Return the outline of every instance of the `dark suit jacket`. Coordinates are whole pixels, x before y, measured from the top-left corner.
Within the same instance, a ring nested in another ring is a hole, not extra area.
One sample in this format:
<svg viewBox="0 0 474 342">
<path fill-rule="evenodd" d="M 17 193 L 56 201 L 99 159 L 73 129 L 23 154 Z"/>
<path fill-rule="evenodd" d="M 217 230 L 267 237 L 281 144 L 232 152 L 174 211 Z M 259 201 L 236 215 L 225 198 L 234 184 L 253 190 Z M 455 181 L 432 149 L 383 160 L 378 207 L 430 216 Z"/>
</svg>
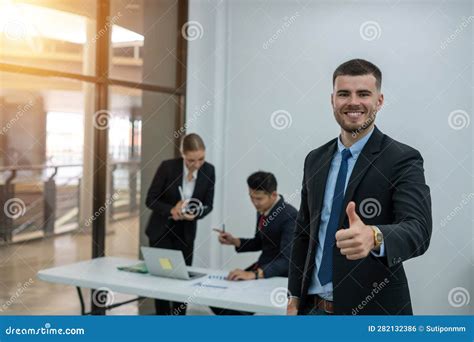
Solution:
<svg viewBox="0 0 474 342">
<path fill-rule="evenodd" d="M 184 239 L 186 243 L 192 243 L 196 235 L 196 220 L 205 217 L 208 213 L 212 211 L 214 194 L 215 174 L 214 166 L 209 163 L 205 162 L 198 171 L 194 192 L 192 197 L 201 201 L 205 208 L 197 218 L 193 221 L 175 221 L 169 218 L 171 216 L 170 211 L 180 199 L 179 186 L 182 186 L 183 174 L 183 158 L 178 158 L 164 161 L 160 164 L 149 189 L 146 200 L 146 205 L 152 212 L 146 230 L 146 234 L 151 241 L 156 241 L 162 236 L 170 230 L 176 229 L 177 227 L 184 228 L 179 230 L 185 233 Z"/>
<path fill-rule="evenodd" d="M 280 200 L 276 203 L 265 220 L 261 231 L 258 226 L 261 214 L 257 214 L 256 232 L 254 237 L 250 239 L 241 238 L 241 243 L 240 247 L 235 249 L 237 252 L 262 251 L 257 262 L 246 269 L 249 270 L 257 265 L 263 270 L 265 278 L 278 276 L 287 277 L 291 250 L 291 245 L 297 214 L 297 210 L 292 206 L 284 201 L 283 196 L 281 196 Z"/>
<path fill-rule="evenodd" d="M 402 262 L 422 254 L 427 250 L 430 241 L 432 226 L 430 191 L 425 182 L 422 156 L 418 151 L 389 137 L 376 128 L 364 147 L 356 162 L 346 190 L 343 211 L 339 221 L 341 227 L 348 228 L 348 220 L 345 210 L 349 201 L 355 201 L 357 213 L 366 225 L 375 225 L 383 232 L 386 256 L 378 258 L 370 254 L 364 259 L 351 261 L 341 254 L 336 245 L 333 250 L 333 291 L 334 309 L 336 314 L 367 314 L 371 315 L 398 314 L 413 314 L 407 280 Z M 294 236 L 289 276 L 289 290 L 291 295 L 300 297 L 300 313 L 305 304 L 312 275 L 315 270 L 315 254 L 318 241 L 321 214 L 326 182 L 333 156 L 337 148 L 337 138 L 309 153 L 305 160 L 302 190 L 302 200 Z M 381 204 L 375 214 L 367 209 L 365 216 L 361 215 L 361 203 L 365 200 Z"/>
</svg>

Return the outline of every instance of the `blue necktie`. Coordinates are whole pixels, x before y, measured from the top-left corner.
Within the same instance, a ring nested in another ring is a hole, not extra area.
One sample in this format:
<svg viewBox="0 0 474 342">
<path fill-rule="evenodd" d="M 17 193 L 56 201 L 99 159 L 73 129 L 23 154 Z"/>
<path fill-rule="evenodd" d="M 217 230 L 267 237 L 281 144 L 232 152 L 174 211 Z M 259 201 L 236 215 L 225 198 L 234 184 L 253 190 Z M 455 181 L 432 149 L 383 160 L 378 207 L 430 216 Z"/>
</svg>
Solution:
<svg viewBox="0 0 474 342">
<path fill-rule="evenodd" d="M 327 226 L 323 250 L 323 255 L 318 275 L 320 281 L 323 286 L 332 281 L 333 267 L 333 247 L 335 243 L 335 235 L 339 227 L 338 226 L 340 216 L 343 208 L 344 196 L 344 191 L 348 169 L 348 159 L 352 156 L 349 149 L 345 149 L 341 152 L 342 158 L 337 178 L 329 221 Z"/>
</svg>

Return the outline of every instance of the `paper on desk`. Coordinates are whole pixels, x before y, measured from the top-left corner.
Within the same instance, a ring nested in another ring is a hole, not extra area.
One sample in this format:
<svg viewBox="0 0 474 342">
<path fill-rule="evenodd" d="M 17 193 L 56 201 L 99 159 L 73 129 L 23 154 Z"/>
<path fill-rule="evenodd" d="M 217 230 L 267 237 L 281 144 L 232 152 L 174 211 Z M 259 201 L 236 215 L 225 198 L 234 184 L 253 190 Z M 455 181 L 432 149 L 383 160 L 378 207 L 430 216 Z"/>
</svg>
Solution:
<svg viewBox="0 0 474 342">
<path fill-rule="evenodd" d="M 195 287 L 199 287 L 220 290 L 244 291 L 248 291 L 250 289 L 263 289 L 258 285 L 263 285 L 261 281 L 252 280 L 246 281 L 230 281 L 225 279 L 228 274 L 211 274 L 194 282 L 191 286 Z"/>
</svg>

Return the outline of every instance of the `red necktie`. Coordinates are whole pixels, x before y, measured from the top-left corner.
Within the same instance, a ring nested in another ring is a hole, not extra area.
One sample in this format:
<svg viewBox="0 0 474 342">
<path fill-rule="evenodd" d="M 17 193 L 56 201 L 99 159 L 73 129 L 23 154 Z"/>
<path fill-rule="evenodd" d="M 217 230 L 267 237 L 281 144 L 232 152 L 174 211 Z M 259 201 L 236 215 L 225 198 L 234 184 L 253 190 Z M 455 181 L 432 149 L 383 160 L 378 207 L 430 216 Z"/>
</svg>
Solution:
<svg viewBox="0 0 474 342">
<path fill-rule="evenodd" d="M 259 219 L 258 225 L 258 229 L 261 230 L 263 229 L 265 220 L 266 219 L 265 215 L 261 215 Z"/>
</svg>

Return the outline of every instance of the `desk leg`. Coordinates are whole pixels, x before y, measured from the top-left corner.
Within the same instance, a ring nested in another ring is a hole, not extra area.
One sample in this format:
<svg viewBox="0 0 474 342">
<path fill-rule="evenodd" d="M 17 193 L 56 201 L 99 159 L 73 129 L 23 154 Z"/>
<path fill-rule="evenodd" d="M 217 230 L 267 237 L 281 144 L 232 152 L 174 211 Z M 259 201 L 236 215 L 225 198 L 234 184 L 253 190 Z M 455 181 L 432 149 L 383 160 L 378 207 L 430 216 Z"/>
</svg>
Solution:
<svg viewBox="0 0 474 342">
<path fill-rule="evenodd" d="M 86 313 L 85 308 L 85 304 L 83 295 L 80 287 L 76 287 L 81 307 L 81 315 L 105 315 L 105 313 L 107 309 L 105 301 L 102 303 L 100 300 L 104 298 L 102 294 L 103 291 L 92 290 L 92 296 L 93 300 L 91 300 L 91 311 Z"/>
<path fill-rule="evenodd" d="M 106 301 L 98 303 L 98 298 L 107 298 L 107 296 L 101 296 L 100 292 L 104 293 L 107 291 L 102 291 L 93 290 L 93 296 L 95 291 L 95 295 L 100 297 L 92 297 L 97 299 L 92 301 L 91 306 L 92 304 L 92 309 L 89 313 L 85 311 L 85 304 L 83 295 L 80 287 L 76 287 L 81 307 L 81 315 L 105 315 L 106 310 L 110 310 L 120 306 L 145 299 L 145 297 L 139 297 L 128 300 L 110 305 L 106 305 Z"/>
<path fill-rule="evenodd" d="M 103 290 L 97 290 L 93 289 L 91 292 L 91 315 L 106 315 L 107 305 L 107 301 L 108 295 L 107 291 Z"/>
<path fill-rule="evenodd" d="M 85 309 L 85 305 L 81 289 L 80 287 L 76 287 L 77 292 L 79 297 L 81 308 L 81 315 L 86 315 Z"/>
</svg>

